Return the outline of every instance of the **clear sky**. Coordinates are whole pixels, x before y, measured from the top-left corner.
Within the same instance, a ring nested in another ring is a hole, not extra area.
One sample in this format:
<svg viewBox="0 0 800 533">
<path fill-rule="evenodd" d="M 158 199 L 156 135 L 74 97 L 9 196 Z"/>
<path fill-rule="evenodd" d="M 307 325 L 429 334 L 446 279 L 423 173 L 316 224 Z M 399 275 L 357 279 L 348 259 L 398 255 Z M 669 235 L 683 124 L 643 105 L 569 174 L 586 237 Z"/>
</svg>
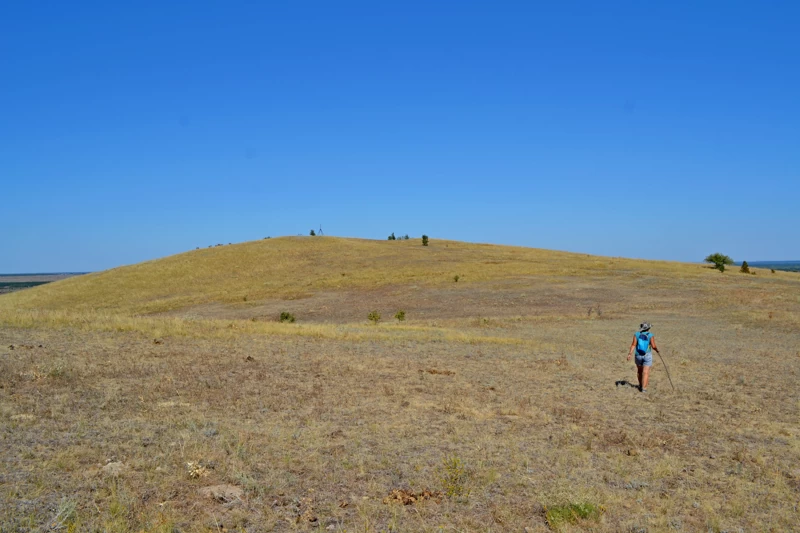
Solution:
<svg viewBox="0 0 800 533">
<path fill-rule="evenodd" d="M 304 1 L 280 2 L 75 2 L 5 2 L 0 17 L 0 272 L 100 270 L 215 244 L 306 233 L 322 225 L 325 234 L 385 239 L 389 233 L 521 245 L 617 256 L 698 261 L 715 250 L 748 261 L 800 259 L 800 2 L 705 1 L 633 2 Z"/>
</svg>

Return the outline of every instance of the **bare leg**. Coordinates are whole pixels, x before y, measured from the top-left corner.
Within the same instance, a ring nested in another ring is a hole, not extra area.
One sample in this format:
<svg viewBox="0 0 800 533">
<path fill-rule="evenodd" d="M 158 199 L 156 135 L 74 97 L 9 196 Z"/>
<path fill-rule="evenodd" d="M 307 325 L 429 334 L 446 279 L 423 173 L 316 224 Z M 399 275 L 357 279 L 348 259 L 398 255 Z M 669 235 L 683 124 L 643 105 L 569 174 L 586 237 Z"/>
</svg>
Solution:
<svg viewBox="0 0 800 533">
<path fill-rule="evenodd" d="M 639 389 L 641 390 L 643 383 L 643 370 L 645 367 L 638 365 L 637 366 L 637 376 L 639 385 Z"/>
<path fill-rule="evenodd" d="M 641 389 L 647 389 L 648 384 L 649 380 L 649 375 L 651 367 L 647 366 L 643 366 L 645 367 L 640 367 L 643 369 L 640 377 Z"/>
</svg>

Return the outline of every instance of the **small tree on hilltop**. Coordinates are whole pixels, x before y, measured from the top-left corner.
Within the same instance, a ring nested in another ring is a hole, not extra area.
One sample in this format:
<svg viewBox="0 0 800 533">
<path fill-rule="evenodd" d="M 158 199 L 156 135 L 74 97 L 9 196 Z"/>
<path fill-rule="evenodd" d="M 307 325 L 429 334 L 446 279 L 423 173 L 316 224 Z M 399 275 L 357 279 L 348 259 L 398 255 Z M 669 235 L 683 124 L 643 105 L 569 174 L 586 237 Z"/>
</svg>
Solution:
<svg viewBox="0 0 800 533">
<path fill-rule="evenodd" d="M 730 265 L 734 264 L 733 259 L 726 255 L 717 252 L 706 257 L 704 261 L 708 263 L 712 263 L 716 269 L 720 270 L 720 272 L 724 272 L 726 265 Z"/>
<path fill-rule="evenodd" d="M 388 240 L 396 240 L 395 234 L 393 232 L 388 238 Z"/>
<path fill-rule="evenodd" d="M 316 236 L 316 234 L 314 230 L 312 229 L 309 234 L 311 236 Z"/>
<path fill-rule="evenodd" d="M 743 261 L 742 266 L 741 264 L 740 272 L 743 273 L 749 274 L 750 272 L 749 266 L 747 262 L 748 261 Z"/>
<path fill-rule="evenodd" d="M 429 242 L 429 239 L 427 235 L 423 235 L 422 238 L 422 245 L 424 246 L 428 246 Z"/>
</svg>

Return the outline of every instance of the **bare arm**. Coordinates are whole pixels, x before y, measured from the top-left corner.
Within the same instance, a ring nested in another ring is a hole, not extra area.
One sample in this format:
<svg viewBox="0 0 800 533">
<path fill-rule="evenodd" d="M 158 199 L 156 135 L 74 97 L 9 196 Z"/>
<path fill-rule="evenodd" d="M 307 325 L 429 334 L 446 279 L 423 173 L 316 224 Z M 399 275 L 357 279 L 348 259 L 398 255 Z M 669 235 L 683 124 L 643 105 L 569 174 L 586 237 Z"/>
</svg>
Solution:
<svg viewBox="0 0 800 533">
<path fill-rule="evenodd" d="M 656 342 L 654 337 L 655 336 L 651 337 L 651 343 L 652 347 L 656 352 L 660 354 L 660 352 L 656 344 Z"/>
<path fill-rule="evenodd" d="M 630 346 L 629 351 L 627 358 L 627 360 L 630 360 L 637 342 L 636 336 L 633 336 L 632 342 Z"/>
</svg>

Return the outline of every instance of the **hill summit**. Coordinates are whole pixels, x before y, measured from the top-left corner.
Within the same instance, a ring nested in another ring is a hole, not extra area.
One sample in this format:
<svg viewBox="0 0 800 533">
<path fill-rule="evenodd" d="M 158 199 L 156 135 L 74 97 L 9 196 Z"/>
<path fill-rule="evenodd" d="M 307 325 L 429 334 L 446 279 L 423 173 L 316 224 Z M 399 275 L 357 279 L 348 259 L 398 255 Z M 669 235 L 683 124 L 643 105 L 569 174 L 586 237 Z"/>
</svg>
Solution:
<svg viewBox="0 0 800 533">
<path fill-rule="evenodd" d="M 6 296 L 0 299 L 0 308 L 94 311 L 141 315 L 169 312 L 210 304 L 249 305 L 264 301 L 301 299 L 325 291 L 359 290 L 401 285 L 434 286 L 453 283 L 456 275 L 462 284 L 525 277 L 652 275 L 665 274 L 698 275 L 704 271 L 697 265 L 612 258 L 530 248 L 461 242 L 431 239 L 429 246 L 422 246 L 420 240 L 383 241 L 319 236 L 315 237 L 282 237 L 195 250 L 159 259 L 71 278 Z"/>
</svg>

